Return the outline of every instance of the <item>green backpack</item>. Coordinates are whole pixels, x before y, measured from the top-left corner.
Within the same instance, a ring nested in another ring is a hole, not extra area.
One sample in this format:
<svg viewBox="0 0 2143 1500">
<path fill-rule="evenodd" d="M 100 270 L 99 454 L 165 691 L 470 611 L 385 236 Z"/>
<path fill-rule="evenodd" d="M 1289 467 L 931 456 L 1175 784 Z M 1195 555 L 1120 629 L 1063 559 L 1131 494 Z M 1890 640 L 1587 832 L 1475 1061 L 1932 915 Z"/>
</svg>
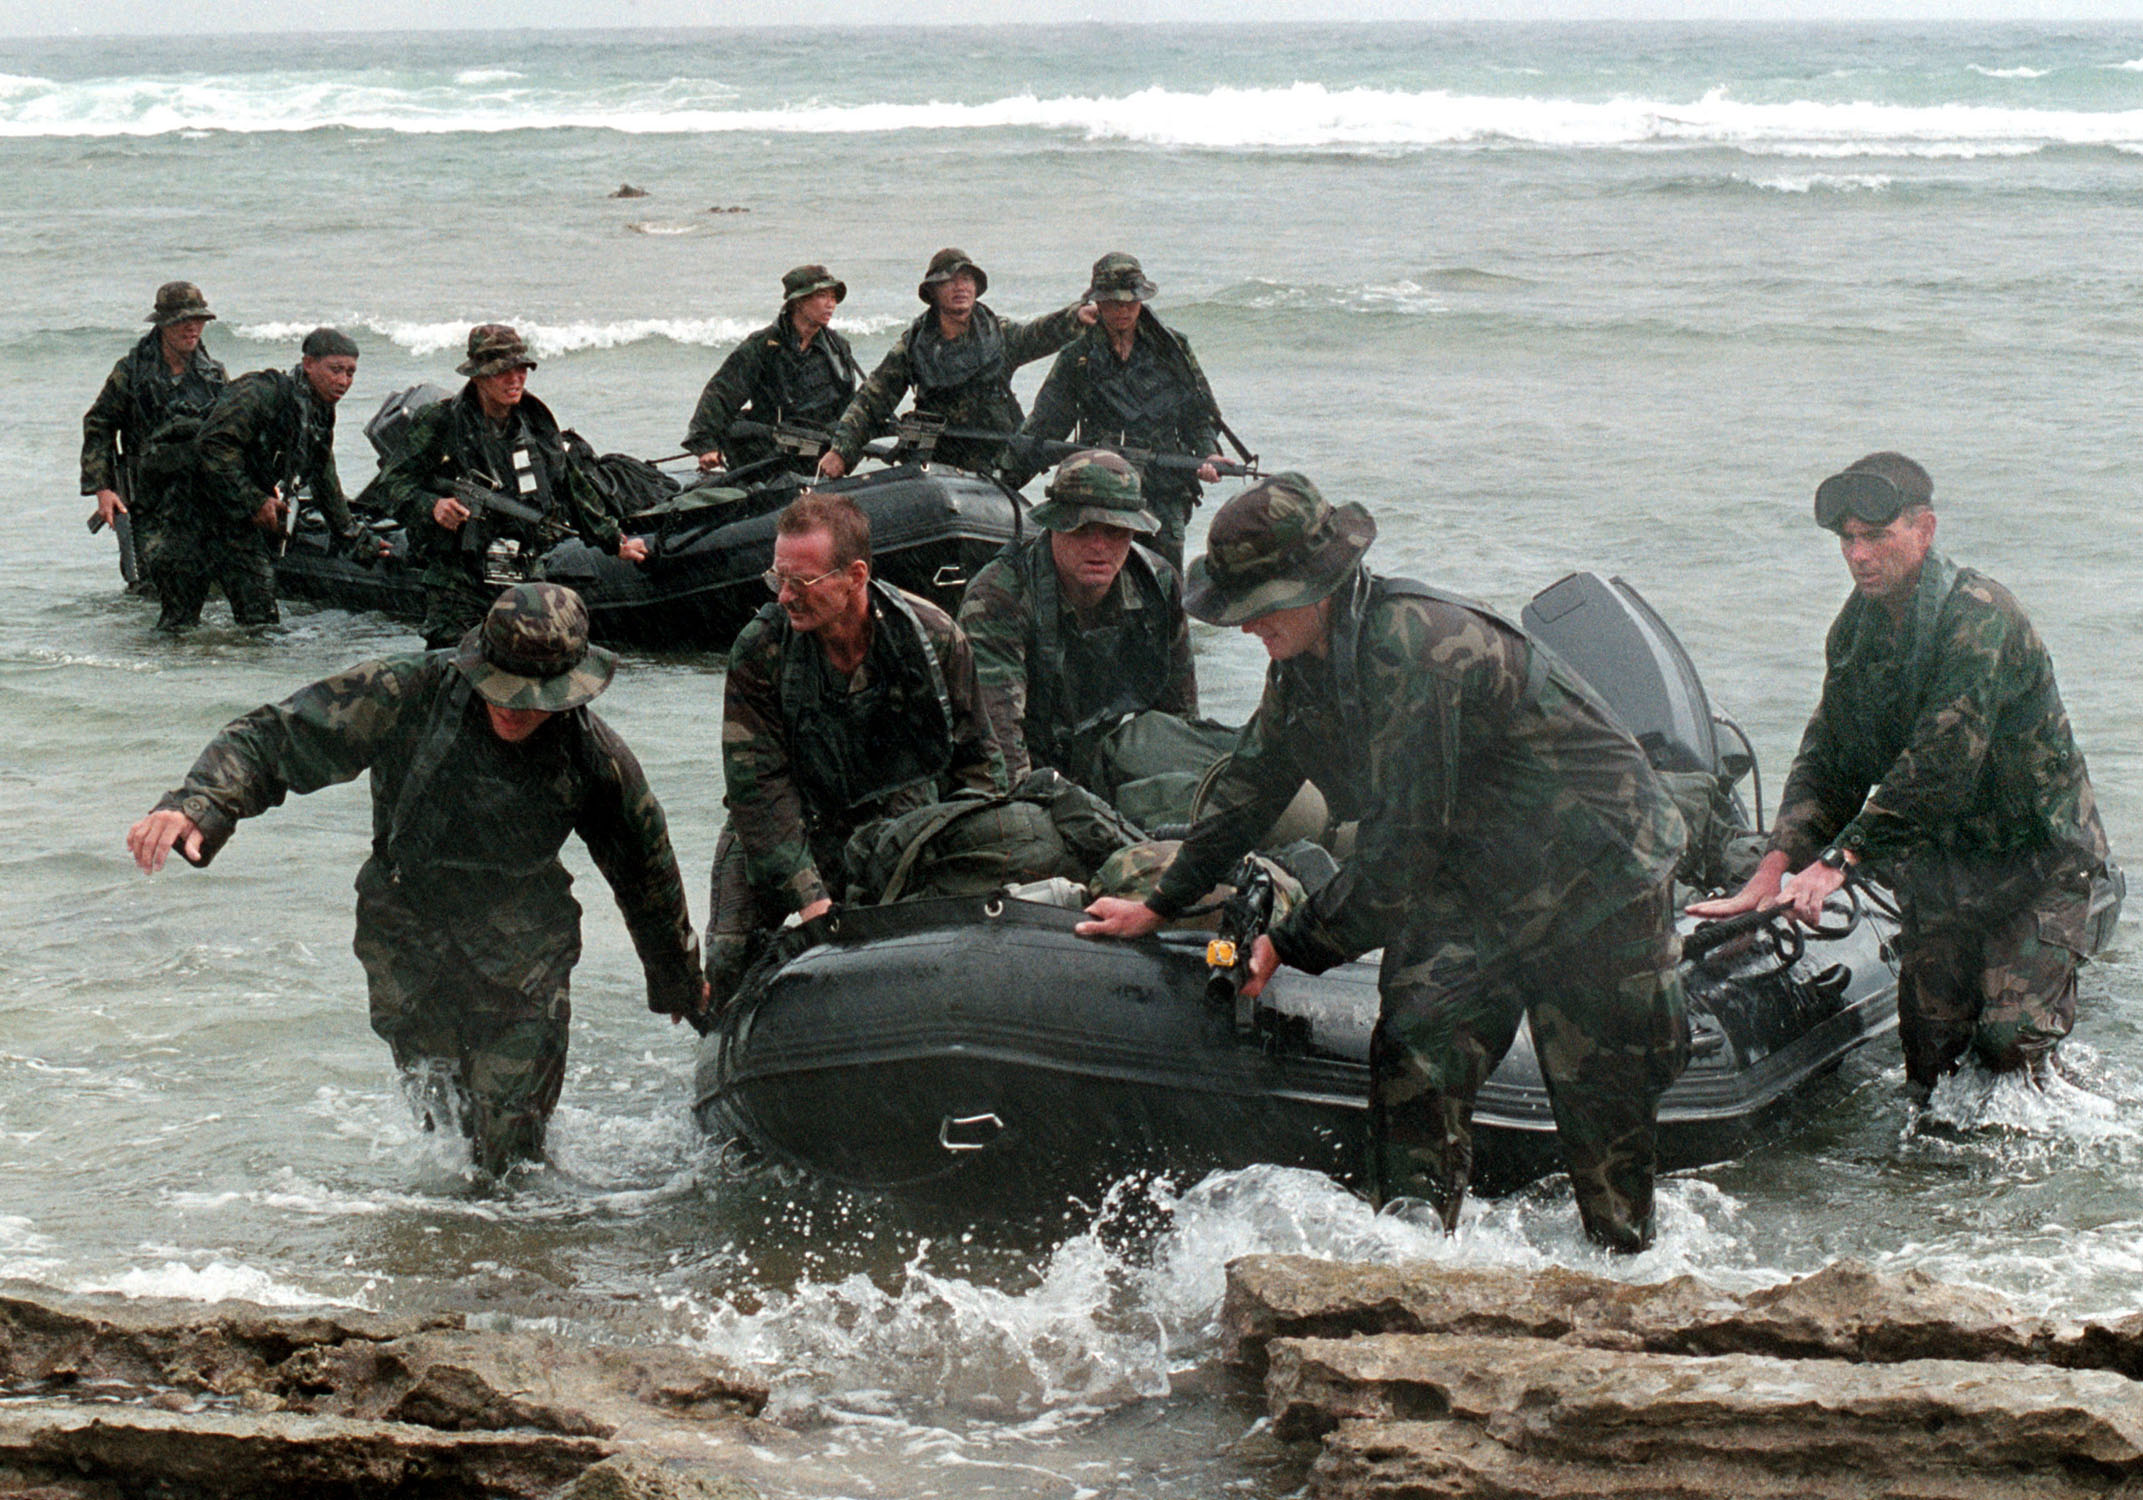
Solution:
<svg viewBox="0 0 2143 1500">
<path fill-rule="evenodd" d="M 870 904 L 936 897 L 980 895 L 1009 886 L 1058 877 L 1084 882 L 1114 851 L 1139 841 L 1144 835 L 1106 803 L 1053 770 L 1030 773 L 1008 797 L 968 793 L 864 825 L 851 836 L 844 853 L 849 904 Z"/>
</svg>

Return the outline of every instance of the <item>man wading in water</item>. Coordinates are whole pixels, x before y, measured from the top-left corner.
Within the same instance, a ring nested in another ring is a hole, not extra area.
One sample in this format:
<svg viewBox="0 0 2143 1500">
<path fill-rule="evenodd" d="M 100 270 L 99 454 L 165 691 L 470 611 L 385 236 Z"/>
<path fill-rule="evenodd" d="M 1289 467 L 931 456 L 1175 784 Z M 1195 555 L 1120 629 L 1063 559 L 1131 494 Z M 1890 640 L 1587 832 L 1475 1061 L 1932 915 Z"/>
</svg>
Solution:
<svg viewBox="0 0 2143 1500">
<path fill-rule="evenodd" d="M 1088 936 L 1142 937 L 1201 901 L 1310 780 L 1338 815 L 1361 820 L 1357 849 L 1339 874 L 1255 941 L 1245 996 L 1256 996 L 1281 962 L 1314 974 L 1381 946 L 1381 1009 L 1371 1048 L 1371 1187 L 1377 1201 L 1422 1197 L 1455 1229 L 1470 1176 L 1473 1099 L 1529 1016 L 1585 1232 L 1613 1250 L 1638 1251 L 1652 1241 L 1657 1100 L 1686 1063 L 1688 1040 L 1671 903 L 1672 873 L 1684 849 L 1684 825 L 1642 749 L 1565 664 L 1485 608 L 1408 580 L 1376 577 L 1361 564 L 1376 524 L 1359 504 L 1332 509 L 1305 476 L 1289 472 L 1246 489 L 1218 510 L 1185 587 L 1191 615 L 1257 636 L 1272 658 L 1262 700 L 1175 859 L 1146 903 L 1101 897 L 1077 930 Z"/>
<path fill-rule="evenodd" d="M 1931 478 L 1919 464 L 1896 452 L 1866 455 L 1817 487 L 1815 521 L 1836 534 L 1856 588 L 1828 632 L 1824 687 L 1784 790 L 1770 850 L 1742 892 L 1688 908 L 1709 919 L 1780 905 L 1814 925 L 1826 899 L 1860 869 L 1892 887 L 1901 902 L 1899 1017 L 1908 1081 L 1922 1101 L 1968 1050 L 1994 1071 L 2042 1070 L 2072 1026 L 2092 888 L 2109 855 L 2091 784 L 2058 691 L 2049 655 L 2018 602 L 1998 583 L 1935 552 Z"/>
<path fill-rule="evenodd" d="M 428 1123 L 449 1110 L 488 1173 L 541 1156 L 546 1126 L 565 1079 L 571 970 L 580 953 L 579 909 L 558 854 L 569 833 L 578 833 L 615 894 L 645 971 L 650 1009 L 680 1019 L 705 1009 L 697 946 L 663 814 L 629 748 L 586 705 L 611 682 L 616 657 L 587 643 L 588 617 L 578 594 L 557 584 L 533 583 L 509 588 L 456 648 L 362 663 L 237 719 L 207 746 L 182 784 L 128 832 L 128 848 L 144 872 L 157 873 L 174 847 L 189 863 L 206 866 L 243 820 L 300 794 L 371 772 L 374 847 L 359 874 L 355 950 L 368 976 L 372 1024 L 416 1087 Z M 448 1099 L 424 1097 L 445 1076 Z"/>
</svg>

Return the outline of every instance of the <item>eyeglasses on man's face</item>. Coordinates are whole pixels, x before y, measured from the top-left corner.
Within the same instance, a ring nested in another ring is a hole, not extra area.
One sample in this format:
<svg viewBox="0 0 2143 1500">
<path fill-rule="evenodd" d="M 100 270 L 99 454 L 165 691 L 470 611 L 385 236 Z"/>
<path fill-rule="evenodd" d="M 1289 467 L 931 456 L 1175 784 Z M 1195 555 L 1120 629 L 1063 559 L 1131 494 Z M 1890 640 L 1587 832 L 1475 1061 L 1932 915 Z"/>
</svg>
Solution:
<svg viewBox="0 0 2143 1500">
<path fill-rule="evenodd" d="M 801 593 L 818 584 L 845 571 L 842 567 L 835 567 L 815 577 L 802 578 L 770 568 L 760 576 L 770 592 L 778 596 L 787 588 Z"/>
</svg>

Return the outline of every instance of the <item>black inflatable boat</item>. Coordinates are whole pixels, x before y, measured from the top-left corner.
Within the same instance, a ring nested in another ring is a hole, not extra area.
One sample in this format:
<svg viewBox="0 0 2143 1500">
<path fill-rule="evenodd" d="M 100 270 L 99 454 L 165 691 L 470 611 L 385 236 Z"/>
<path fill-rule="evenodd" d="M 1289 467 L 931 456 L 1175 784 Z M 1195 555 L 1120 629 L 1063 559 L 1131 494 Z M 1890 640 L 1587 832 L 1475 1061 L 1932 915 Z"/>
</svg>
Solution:
<svg viewBox="0 0 2143 1500">
<path fill-rule="evenodd" d="M 1364 1136 L 1369 1037 L 1378 1009 L 1375 965 L 1356 962 L 1315 977 L 1282 969 L 1245 1026 L 1234 1008 L 1209 1004 L 1205 933 L 1169 934 L 1135 944 L 1077 938 L 1078 912 L 998 897 L 874 907 L 835 915 L 703 1044 L 697 1079 L 697 1115 L 710 1133 L 740 1136 L 770 1158 L 850 1186 L 946 1192 L 1094 1189 L 1135 1168 L 1202 1171 L 1269 1161 L 1355 1177 Z M 1845 935 L 1801 942 L 1766 928 L 1687 963 L 1696 1055 L 1662 1105 L 1662 1152 L 1672 1166 L 1729 1156 L 1786 1096 L 1895 1023 L 1895 981 L 1886 923 L 1867 913 Z M 1534 1177 L 1554 1164 L 1553 1123 L 1528 1031 L 1524 1029 L 1477 1102 L 1477 1180 L 1488 1190 Z"/>
<path fill-rule="evenodd" d="M 543 576 L 579 590 L 589 606 L 593 636 L 604 643 L 657 648 L 726 649 L 738 630 L 768 598 L 760 576 L 771 566 L 775 518 L 802 485 L 790 477 L 736 488 L 717 483 L 692 488 L 621 522 L 629 534 L 648 537 L 652 553 L 646 564 L 631 564 L 570 539 L 544 554 Z M 814 487 L 852 496 L 871 518 L 874 572 L 896 585 L 955 611 L 967 580 L 1021 531 L 1023 501 L 992 480 L 941 464 L 902 464 Z M 307 511 L 276 569 L 279 596 L 421 621 L 425 602 L 401 527 L 381 519 L 373 524 L 392 549 L 386 557 L 362 560 L 335 546 L 319 514 Z M 435 387 L 419 387 L 390 396 L 365 430 L 384 461 L 391 458 L 410 414 L 447 393 Z"/>
<path fill-rule="evenodd" d="M 742 1139 L 770 1159 L 851 1186 L 952 1195 L 1094 1189 L 1135 1168 L 1200 1171 L 1268 1162 L 1356 1176 L 1364 1134 L 1369 1038 L 1378 1010 L 1375 965 L 1360 961 L 1315 977 L 1282 968 L 1255 1007 L 1211 1004 L 1205 932 L 1167 933 L 1133 944 L 1077 938 L 1078 911 L 1000 895 L 844 910 L 783 935 L 776 953 L 700 1046 L 694 1110 L 707 1132 Z M 1661 1106 L 1661 1153 L 1670 1167 L 1731 1156 L 1789 1098 L 1896 1023 L 1894 925 L 1874 902 L 1855 898 L 1819 933 L 1781 919 L 1702 928 L 1686 917 L 1683 974 L 1692 1017 L 1694 1057 Z M 1537 595 L 1524 621 L 1599 687 L 1664 771 L 1708 782 L 1730 817 L 1740 805 L 1731 788 L 1754 759 L 1725 750 L 1700 682 L 1675 636 L 1627 584 L 1577 573 Z M 1490 1190 L 1554 1169 L 1553 1115 L 1526 1027 L 1477 1101 L 1477 1182 Z M 2120 903 L 2117 883 L 2105 890 L 2098 933 L 2109 934 Z"/>
<path fill-rule="evenodd" d="M 569 539 L 544 555 L 543 576 L 579 590 L 589 605 L 593 638 L 609 644 L 662 648 L 725 649 L 751 614 L 770 599 L 759 576 L 771 566 L 775 516 L 797 491 L 793 484 L 768 486 L 696 504 L 690 491 L 660 512 L 627 520 L 628 532 L 651 539 L 652 556 L 637 566 Z M 928 464 L 893 467 L 818 487 L 852 495 L 871 518 L 875 573 L 896 585 L 955 611 L 967 580 L 1019 532 L 1022 504 L 1009 490 L 963 471 Z M 380 526 L 394 551 L 386 558 L 366 562 L 330 547 L 327 529 L 316 521 L 301 528 L 276 566 L 279 596 L 421 621 L 424 605 L 418 575 L 398 526 Z"/>
</svg>

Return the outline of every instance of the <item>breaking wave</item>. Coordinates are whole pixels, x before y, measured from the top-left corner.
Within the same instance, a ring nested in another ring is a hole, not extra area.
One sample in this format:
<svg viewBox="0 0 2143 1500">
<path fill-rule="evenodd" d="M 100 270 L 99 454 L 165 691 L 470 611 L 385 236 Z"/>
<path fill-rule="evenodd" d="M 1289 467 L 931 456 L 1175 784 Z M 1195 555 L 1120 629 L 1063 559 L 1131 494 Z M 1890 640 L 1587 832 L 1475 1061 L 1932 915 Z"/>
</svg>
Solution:
<svg viewBox="0 0 2143 1500">
<path fill-rule="evenodd" d="M 555 357 L 582 351 L 616 349 L 655 339 L 724 350 L 765 323 L 768 317 L 650 318 L 552 323 L 491 312 L 448 320 L 410 321 L 364 316 L 236 324 L 233 333 L 254 342 L 294 345 L 323 321 L 354 335 L 367 332 L 384 338 L 415 358 L 463 351 L 470 326 L 484 321 L 511 322 L 522 334 L 536 358 Z M 866 335 L 905 325 L 901 318 L 844 318 L 837 324 L 845 335 Z"/>
<path fill-rule="evenodd" d="M 1031 131 L 1101 142 L 1219 151 L 1299 150 L 1383 152 L 1439 148 L 1603 149 L 1720 147 L 1767 155 L 1964 157 L 2023 154 L 2060 145 L 2143 150 L 2143 110 L 2023 109 L 1964 103 L 1743 102 L 1721 85 L 1687 101 L 1626 97 L 1597 100 L 1332 87 L 1308 81 L 1278 88 L 1146 89 L 1118 96 L 1020 94 L 979 102 L 786 103 L 775 107 L 740 107 L 735 89 L 714 80 L 689 78 L 577 88 L 540 85 L 500 68 L 477 68 L 429 82 L 379 72 L 120 78 L 68 82 L 0 75 L 0 137 L 151 136 L 201 131 L 284 132 L 337 128 L 424 135 L 574 128 L 638 134 L 772 134 L 865 135 L 933 131 Z"/>
</svg>

